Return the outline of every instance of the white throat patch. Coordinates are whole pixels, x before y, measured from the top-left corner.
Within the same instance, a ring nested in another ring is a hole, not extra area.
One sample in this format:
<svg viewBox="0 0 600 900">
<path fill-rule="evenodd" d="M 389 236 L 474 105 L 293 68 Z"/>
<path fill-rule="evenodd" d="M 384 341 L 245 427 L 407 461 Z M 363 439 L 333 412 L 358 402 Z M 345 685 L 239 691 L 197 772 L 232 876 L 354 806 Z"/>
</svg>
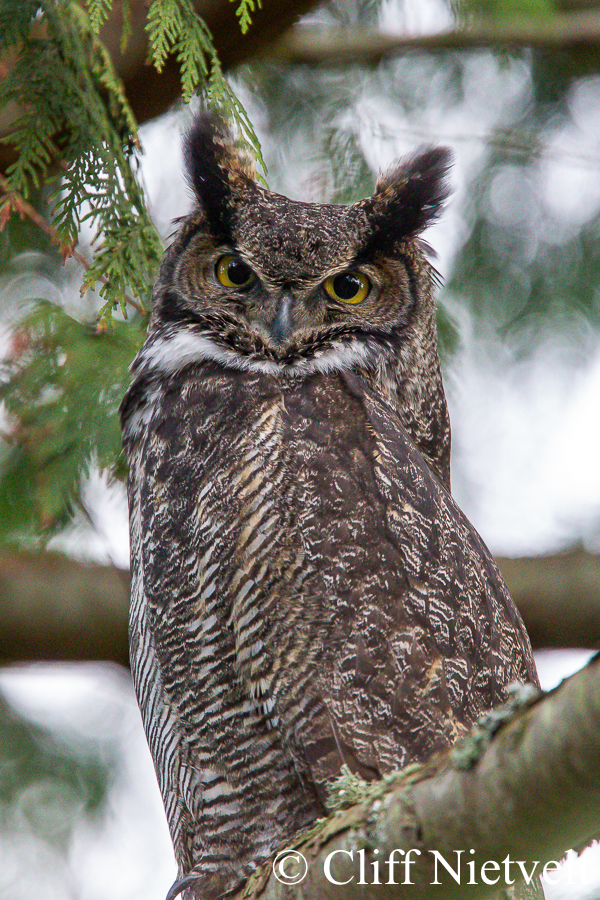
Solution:
<svg viewBox="0 0 600 900">
<path fill-rule="evenodd" d="M 191 364 L 209 360 L 232 369 L 274 375 L 290 374 L 307 375 L 315 373 L 346 372 L 357 364 L 368 364 L 374 361 L 374 351 L 363 341 L 346 342 L 333 340 L 327 348 L 317 349 L 311 357 L 290 362 L 279 361 L 247 355 L 221 345 L 205 335 L 196 334 L 191 331 L 180 331 L 174 334 L 158 338 L 142 350 L 139 359 L 139 369 L 172 374 Z"/>
</svg>

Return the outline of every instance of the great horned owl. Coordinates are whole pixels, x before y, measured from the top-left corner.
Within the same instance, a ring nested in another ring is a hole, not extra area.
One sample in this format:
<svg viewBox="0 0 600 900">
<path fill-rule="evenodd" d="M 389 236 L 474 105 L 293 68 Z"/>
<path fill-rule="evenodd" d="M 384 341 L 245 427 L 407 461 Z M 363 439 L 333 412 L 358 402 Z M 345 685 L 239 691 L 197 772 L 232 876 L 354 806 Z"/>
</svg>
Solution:
<svg viewBox="0 0 600 900">
<path fill-rule="evenodd" d="M 483 711 L 504 700 L 509 682 L 538 682 L 525 628 L 487 549 L 450 494 L 450 431 L 437 351 L 432 270 L 418 235 L 437 215 L 446 195 L 447 150 L 428 148 L 380 178 L 373 196 L 348 206 L 297 203 L 261 188 L 222 124 L 202 115 L 187 137 L 187 166 L 198 204 L 181 226 L 159 272 L 148 338 L 133 365 L 134 378 L 122 407 L 124 442 L 129 461 L 132 581 L 131 652 L 133 675 L 179 866 L 190 896 L 211 900 L 229 892 L 282 842 L 326 812 L 326 790 L 344 764 L 366 779 L 374 779 L 453 743 Z"/>
</svg>

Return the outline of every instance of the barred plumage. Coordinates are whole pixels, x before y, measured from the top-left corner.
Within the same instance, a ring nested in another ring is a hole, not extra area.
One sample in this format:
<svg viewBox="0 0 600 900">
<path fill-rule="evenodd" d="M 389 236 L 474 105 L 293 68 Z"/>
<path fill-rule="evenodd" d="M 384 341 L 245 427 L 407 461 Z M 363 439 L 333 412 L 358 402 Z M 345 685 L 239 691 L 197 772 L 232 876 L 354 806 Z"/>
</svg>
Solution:
<svg viewBox="0 0 600 900">
<path fill-rule="evenodd" d="M 431 270 L 417 235 L 437 214 L 445 196 L 446 151 L 428 150 L 389 173 L 373 197 L 348 207 L 295 203 L 259 188 L 220 124 L 202 117 L 188 138 L 188 161 L 199 206 L 184 223 L 161 268 L 148 338 L 133 366 L 133 381 L 122 408 L 125 447 L 128 455 L 132 550 L 131 650 L 133 674 L 182 877 L 198 874 L 188 895 L 210 900 L 228 892 L 283 841 L 324 813 L 327 788 L 343 764 L 370 780 L 453 743 L 483 711 L 504 699 L 510 681 L 538 682 L 525 629 L 490 554 L 450 496 L 450 433 L 437 353 Z"/>
</svg>

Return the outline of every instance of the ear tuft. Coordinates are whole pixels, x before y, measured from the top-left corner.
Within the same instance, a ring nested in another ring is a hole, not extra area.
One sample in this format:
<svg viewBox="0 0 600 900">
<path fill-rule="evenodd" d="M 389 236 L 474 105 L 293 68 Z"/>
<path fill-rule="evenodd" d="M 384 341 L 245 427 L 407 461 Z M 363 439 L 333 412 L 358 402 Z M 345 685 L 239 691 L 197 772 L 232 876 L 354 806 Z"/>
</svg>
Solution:
<svg viewBox="0 0 600 900">
<path fill-rule="evenodd" d="M 452 152 L 446 147 L 429 147 L 418 151 L 415 155 L 389 171 L 378 180 L 374 196 L 363 202 L 371 227 L 371 240 L 387 244 L 395 244 L 400 240 L 416 236 L 438 217 L 450 192 L 447 176 L 452 160 Z"/>
<path fill-rule="evenodd" d="M 188 178 L 201 207 L 205 213 L 212 232 L 219 240 L 230 241 L 232 224 L 236 206 L 243 196 L 247 196 L 248 188 L 255 185 L 253 164 L 241 155 L 235 147 L 233 137 L 223 120 L 213 114 L 203 111 L 198 115 L 184 140 L 184 158 Z"/>
</svg>

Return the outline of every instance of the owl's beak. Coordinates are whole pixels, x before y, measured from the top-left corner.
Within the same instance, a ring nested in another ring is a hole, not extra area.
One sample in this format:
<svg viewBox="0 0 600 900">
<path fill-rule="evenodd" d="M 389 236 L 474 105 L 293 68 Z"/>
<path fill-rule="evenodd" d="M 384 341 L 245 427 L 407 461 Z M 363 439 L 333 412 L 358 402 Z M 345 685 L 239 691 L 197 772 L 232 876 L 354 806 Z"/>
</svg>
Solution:
<svg viewBox="0 0 600 900">
<path fill-rule="evenodd" d="M 281 296 L 278 303 L 275 316 L 270 325 L 269 329 L 273 340 L 276 345 L 282 345 L 287 342 L 292 333 L 292 326 L 291 309 L 293 302 L 293 298 L 288 292 L 284 292 Z"/>
</svg>

